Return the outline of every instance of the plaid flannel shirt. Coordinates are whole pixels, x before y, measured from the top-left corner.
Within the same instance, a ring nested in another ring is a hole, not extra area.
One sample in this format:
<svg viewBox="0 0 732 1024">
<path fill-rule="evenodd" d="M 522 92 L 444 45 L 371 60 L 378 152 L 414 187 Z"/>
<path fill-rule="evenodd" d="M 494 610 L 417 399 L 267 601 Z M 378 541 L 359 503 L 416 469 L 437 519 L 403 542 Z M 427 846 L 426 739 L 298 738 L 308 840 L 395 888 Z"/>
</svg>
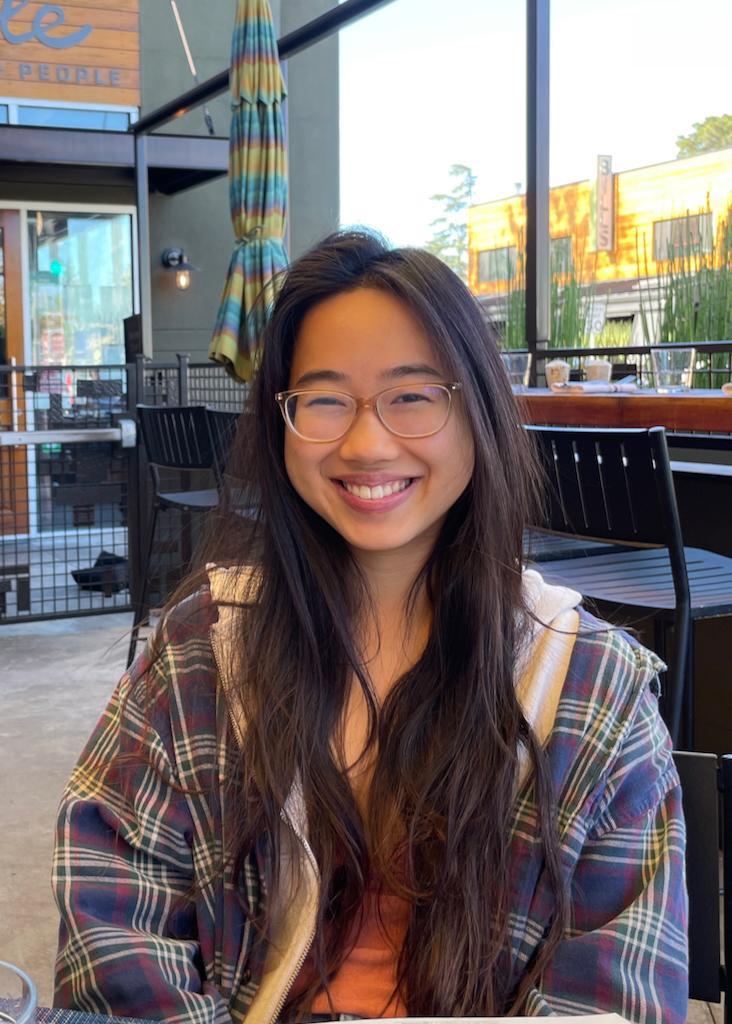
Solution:
<svg viewBox="0 0 732 1024">
<path fill-rule="evenodd" d="M 218 614 L 206 589 L 172 612 L 162 624 L 162 652 L 152 664 L 146 651 L 123 678 L 80 757 L 60 804 L 53 883 L 61 917 L 54 1004 L 94 1012 L 211 1024 L 244 1020 L 263 973 L 263 955 L 224 854 L 227 843 L 229 780 L 237 774 L 237 748 L 208 633 Z M 615 1011 L 630 1020 L 657 1024 L 684 1024 L 687 1008 L 686 893 L 684 879 L 684 832 L 679 785 L 668 736 L 658 713 L 654 684 L 660 661 L 621 632 L 593 632 L 598 623 L 581 611 L 581 633 L 575 644 L 546 752 L 557 794 L 562 863 L 571 893 L 571 923 L 524 1011 L 531 1016 Z M 518 791 L 510 840 L 510 963 L 518 978 L 546 935 L 553 903 L 541 853 L 533 788 L 529 778 Z M 258 852 L 245 863 L 246 904 L 260 910 L 266 898 L 258 867 Z"/>
</svg>

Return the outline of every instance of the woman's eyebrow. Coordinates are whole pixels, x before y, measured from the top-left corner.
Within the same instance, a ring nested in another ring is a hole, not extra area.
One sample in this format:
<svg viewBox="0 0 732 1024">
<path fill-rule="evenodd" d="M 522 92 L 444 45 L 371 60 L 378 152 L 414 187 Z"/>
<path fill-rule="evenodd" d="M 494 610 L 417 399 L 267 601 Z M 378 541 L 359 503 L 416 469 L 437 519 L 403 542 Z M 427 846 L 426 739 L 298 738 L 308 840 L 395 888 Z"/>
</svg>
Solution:
<svg viewBox="0 0 732 1024">
<path fill-rule="evenodd" d="M 417 375 L 428 375 L 440 379 L 445 375 L 440 371 L 426 363 L 418 363 L 416 364 L 408 364 L 395 367 L 383 372 L 380 376 L 387 378 L 398 378 Z"/>
<path fill-rule="evenodd" d="M 305 373 L 300 376 L 295 383 L 294 387 L 299 387 L 306 384 L 325 382 L 333 382 L 344 383 L 349 379 L 348 376 L 337 371 L 326 369 L 316 369 Z"/>
<path fill-rule="evenodd" d="M 396 366 L 383 371 L 378 375 L 383 379 L 399 379 L 412 376 L 425 375 L 439 379 L 445 376 L 442 372 L 426 363 L 415 363 Z M 331 369 L 314 369 L 301 375 L 294 384 L 295 387 L 327 382 L 346 383 L 351 379 L 348 375 Z"/>
</svg>

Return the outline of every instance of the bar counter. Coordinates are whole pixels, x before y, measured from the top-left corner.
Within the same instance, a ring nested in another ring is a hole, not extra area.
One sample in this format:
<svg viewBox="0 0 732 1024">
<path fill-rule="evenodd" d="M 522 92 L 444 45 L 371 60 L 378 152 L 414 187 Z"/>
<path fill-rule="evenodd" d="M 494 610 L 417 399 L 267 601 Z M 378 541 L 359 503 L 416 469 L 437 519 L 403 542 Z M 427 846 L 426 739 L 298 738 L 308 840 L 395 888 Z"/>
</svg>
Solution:
<svg viewBox="0 0 732 1024">
<path fill-rule="evenodd" d="M 732 397 L 715 390 L 695 390 L 671 395 L 659 394 L 649 389 L 642 389 L 632 393 L 592 394 L 573 392 L 553 392 L 548 389 L 532 388 L 516 396 L 526 422 L 537 424 L 596 427 L 646 428 L 658 425 L 665 426 L 668 432 L 699 432 L 732 435 Z"/>
</svg>

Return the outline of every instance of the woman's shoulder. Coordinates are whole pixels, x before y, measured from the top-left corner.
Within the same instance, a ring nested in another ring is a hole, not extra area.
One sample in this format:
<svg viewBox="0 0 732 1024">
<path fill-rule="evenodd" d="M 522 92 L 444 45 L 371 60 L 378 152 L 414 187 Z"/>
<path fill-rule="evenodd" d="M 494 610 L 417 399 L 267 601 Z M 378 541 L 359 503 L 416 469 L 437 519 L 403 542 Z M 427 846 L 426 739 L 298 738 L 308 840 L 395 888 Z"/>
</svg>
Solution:
<svg viewBox="0 0 732 1024">
<path fill-rule="evenodd" d="M 581 803 L 593 792 L 603 788 L 608 777 L 627 756 L 628 747 L 634 747 L 633 759 L 657 765 L 670 760 L 671 744 L 658 707 L 658 675 L 665 667 L 662 661 L 627 632 L 600 620 L 582 608 L 579 619 L 579 628 L 560 698 L 548 749 L 555 781 Z"/>
<path fill-rule="evenodd" d="M 645 647 L 630 633 L 624 629 L 597 618 L 585 609 L 580 607 L 578 628 L 560 703 L 577 708 L 587 708 L 586 714 L 601 710 L 610 721 L 626 721 L 633 707 L 649 687 L 658 693 L 657 676 L 665 669 L 665 665 L 657 655 Z"/>
</svg>

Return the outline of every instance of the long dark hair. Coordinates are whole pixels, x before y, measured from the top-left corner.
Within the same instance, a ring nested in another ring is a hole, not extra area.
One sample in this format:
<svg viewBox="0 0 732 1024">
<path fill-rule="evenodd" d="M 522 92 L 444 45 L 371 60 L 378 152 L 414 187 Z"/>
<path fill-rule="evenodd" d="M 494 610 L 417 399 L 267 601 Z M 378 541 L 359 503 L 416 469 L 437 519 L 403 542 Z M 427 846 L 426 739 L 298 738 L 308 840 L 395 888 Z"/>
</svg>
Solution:
<svg viewBox="0 0 732 1024">
<path fill-rule="evenodd" d="M 277 891 L 283 845 L 291 841 L 281 827 L 281 809 L 295 780 L 299 780 L 308 814 L 308 840 L 320 868 L 321 888 L 313 953 L 317 977 L 298 1003 L 302 1013 L 343 961 L 369 878 L 410 901 L 410 919 L 398 967 L 400 993 L 411 1015 L 491 1015 L 517 1011 L 562 932 L 566 905 L 559 868 L 548 771 L 516 698 L 514 673 L 526 614 L 521 587 L 522 532 L 537 494 L 534 462 L 496 346 L 473 297 L 458 277 L 433 255 L 415 248 L 390 249 L 379 237 L 361 230 L 334 234 L 292 264 L 285 274 L 265 333 L 262 358 L 230 467 L 255 496 L 258 513 L 254 525 L 235 516 L 216 526 L 214 545 L 204 556 L 232 564 L 257 564 L 257 595 L 244 613 L 236 669 L 247 714 L 235 855 L 239 861 L 266 842 L 266 891 Z M 284 425 L 273 395 L 288 387 L 293 350 L 304 315 L 323 299 L 361 287 L 381 289 L 405 303 L 421 323 L 449 377 L 462 382 L 460 401 L 475 444 L 475 469 L 468 487 L 449 512 L 434 549 L 413 588 L 425 587 L 434 620 L 425 650 L 379 708 L 353 638 L 354 617 L 369 593 L 344 539 L 297 495 L 287 476 L 283 458 Z M 522 746 L 530 756 L 547 870 L 556 894 L 556 910 L 547 943 L 523 977 L 511 976 L 507 943 L 508 847 Z M 354 673 L 370 711 L 370 749 L 377 751 L 365 822 L 361 819 L 346 775 L 331 740 L 338 732 Z"/>
</svg>

